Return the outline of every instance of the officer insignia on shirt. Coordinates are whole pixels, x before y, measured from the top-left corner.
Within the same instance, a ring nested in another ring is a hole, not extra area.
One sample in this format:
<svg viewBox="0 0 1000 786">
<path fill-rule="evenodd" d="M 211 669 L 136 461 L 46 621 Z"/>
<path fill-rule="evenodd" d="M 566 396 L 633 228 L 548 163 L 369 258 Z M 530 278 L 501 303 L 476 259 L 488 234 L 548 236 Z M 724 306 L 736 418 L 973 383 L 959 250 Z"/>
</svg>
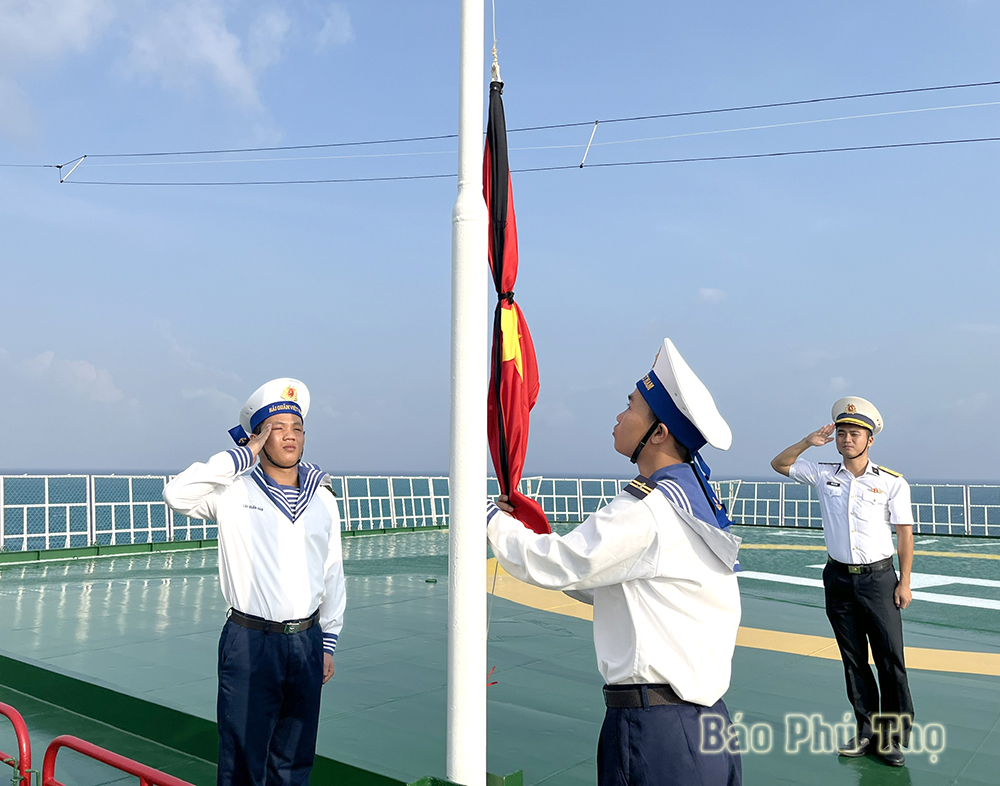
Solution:
<svg viewBox="0 0 1000 786">
<path fill-rule="evenodd" d="M 879 465 L 877 467 L 878 469 L 887 473 L 895 477 L 902 477 L 901 473 L 895 471 Z"/>
<path fill-rule="evenodd" d="M 640 500 L 645 498 L 655 489 L 655 485 L 647 478 L 640 475 L 635 478 L 625 487 L 625 491 Z"/>
</svg>

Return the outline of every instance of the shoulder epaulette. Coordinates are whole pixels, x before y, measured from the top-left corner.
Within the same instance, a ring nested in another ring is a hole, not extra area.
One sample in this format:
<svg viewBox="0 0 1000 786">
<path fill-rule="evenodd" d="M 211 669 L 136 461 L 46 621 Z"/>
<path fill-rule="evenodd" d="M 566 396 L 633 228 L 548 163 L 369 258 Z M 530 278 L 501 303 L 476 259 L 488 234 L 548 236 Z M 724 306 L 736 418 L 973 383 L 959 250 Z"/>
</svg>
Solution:
<svg viewBox="0 0 1000 786">
<path fill-rule="evenodd" d="M 892 470 L 880 465 L 876 465 L 879 470 L 887 473 L 895 477 L 902 477 L 902 474 L 893 470 Z"/>
<path fill-rule="evenodd" d="M 641 500 L 650 494 L 655 489 L 655 485 L 647 478 L 640 475 L 631 481 L 624 489 L 624 491 Z"/>
</svg>

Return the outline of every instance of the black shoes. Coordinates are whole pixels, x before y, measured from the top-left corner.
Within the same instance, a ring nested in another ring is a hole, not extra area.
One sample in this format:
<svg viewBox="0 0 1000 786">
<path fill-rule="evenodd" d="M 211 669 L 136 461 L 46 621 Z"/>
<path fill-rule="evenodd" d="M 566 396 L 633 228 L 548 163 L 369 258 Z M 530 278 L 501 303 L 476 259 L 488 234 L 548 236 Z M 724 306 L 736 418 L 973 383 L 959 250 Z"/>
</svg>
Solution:
<svg viewBox="0 0 1000 786">
<path fill-rule="evenodd" d="M 898 742 L 892 742 L 887 750 L 884 751 L 880 749 L 876 751 L 878 756 L 887 764 L 891 766 L 899 767 L 903 766 L 905 762 L 905 758 Z"/>
<path fill-rule="evenodd" d="M 887 764 L 898 768 L 905 764 L 905 758 L 898 742 L 893 741 L 887 750 L 878 749 L 871 738 L 862 737 L 861 739 L 853 738 L 844 746 L 838 748 L 838 756 L 852 758 L 865 756 L 869 753 L 874 753 Z"/>
<path fill-rule="evenodd" d="M 872 744 L 872 739 L 867 737 L 853 738 L 844 746 L 838 748 L 838 755 L 852 758 L 865 756 Z"/>
</svg>

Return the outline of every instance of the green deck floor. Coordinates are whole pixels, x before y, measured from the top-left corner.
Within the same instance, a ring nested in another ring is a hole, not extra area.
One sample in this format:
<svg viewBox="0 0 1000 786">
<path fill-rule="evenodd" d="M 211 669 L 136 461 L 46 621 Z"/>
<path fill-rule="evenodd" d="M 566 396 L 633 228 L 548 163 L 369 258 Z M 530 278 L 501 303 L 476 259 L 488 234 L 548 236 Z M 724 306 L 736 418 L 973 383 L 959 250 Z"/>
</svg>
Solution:
<svg viewBox="0 0 1000 786">
<path fill-rule="evenodd" d="M 226 609 L 218 587 L 216 553 L 206 550 L 0 566 L 1 655 L 184 713 L 202 724 L 214 720 L 217 641 Z M 447 531 L 344 539 L 349 609 L 336 657 L 337 675 L 324 690 L 318 749 L 323 756 L 408 783 L 426 775 L 445 775 Z M 784 752 L 784 719 L 787 713 L 820 714 L 826 722 L 839 722 L 848 709 L 839 662 L 738 646 L 727 705 L 748 724 L 768 724 L 775 732 L 772 752 L 743 754 L 745 784 L 997 784 L 1000 770 L 1000 677 L 910 670 L 918 722 L 943 724 L 948 735 L 936 764 L 925 754 L 909 754 L 906 769 L 892 770 L 873 759 L 844 761 L 831 754 Z M 533 609 L 499 598 L 493 599 L 488 660 L 498 684 L 489 689 L 488 770 L 501 774 L 523 769 L 526 784 L 592 784 L 595 780 L 595 746 L 603 711 L 590 622 Z M 0 699 L 21 708 L 35 736 L 37 767 L 46 741 L 59 732 L 83 736 L 198 783 L 214 782 L 204 749 L 189 757 L 38 700 L 5 690 Z M 1000 653 L 1000 616 L 994 608 L 916 601 L 904 615 L 907 646 Z M 829 637 L 820 588 L 756 578 L 741 580 L 745 626 Z M 926 591 L 998 602 L 991 580 L 1000 579 L 1000 561 L 917 556 L 916 572 L 984 580 L 980 585 L 936 585 Z M 745 550 L 741 559 L 746 571 L 798 579 L 820 578 L 821 551 Z M 918 538 L 918 550 L 1000 554 L 1000 543 L 975 539 Z M 822 544 L 816 533 L 740 528 L 747 544 Z M 79 777 L 65 782 L 85 786 L 111 782 L 89 765 L 80 764 Z M 11 668 L 1 667 L 0 683 L 14 689 Z M 11 750 L 13 737 L 0 735 L 0 749 Z M 65 772 L 73 772 L 73 760 L 67 755 Z"/>
</svg>

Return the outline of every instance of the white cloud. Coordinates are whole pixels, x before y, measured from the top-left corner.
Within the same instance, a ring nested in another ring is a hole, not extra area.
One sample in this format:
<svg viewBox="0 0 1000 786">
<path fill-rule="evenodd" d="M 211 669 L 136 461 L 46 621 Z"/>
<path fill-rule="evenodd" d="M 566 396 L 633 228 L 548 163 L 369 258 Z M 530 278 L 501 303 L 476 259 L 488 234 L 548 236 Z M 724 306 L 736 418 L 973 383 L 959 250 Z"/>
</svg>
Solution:
<svg viewBox="0 0 1000 786">
<path fill-rule="evenodd" d="M 851 384 L 849 380 L 841 376 L 831 378 L 830 383 L 831 390 L 835 392 L 840 392 L 846 389 Z"/>
<path fill-rule="evenodd" d="M 27 98 L 15 82 L 11 79 L 0 74 L 0 134 L 17 140 L 22 143 L 29 143 L 37 133 L 38 124 L 33 110 Z"/>
<path fill-rule="evenodd" d="M 284 0 L 252 4 L 242 0 L 0 0 L 0 134 L 15 140 L 29 140 L 38 133 L 30 100 L 21 86 L 21 77 L 42 64 L 89 53 L 104 39 L 124 45 L 118 67 L 125 75 L 158 81 L 167 89 L 195 93 L 207 86 L 218 90 L 230 104 L 253 115 L 264 112 L 257 82 L 264 71 L 279 62 L 293 26 L 294 5 Z M 339 27 L 334 15 L 328 14 L 323 30 L 334 44 L 346 35 L 353 37 L 348 12 L 341 10 Z"/>
<path fill-rule="evenodd" d="M 274 7 L 269 9 L 265 9 L 251 26 L 247 40 L 247 61 L 253 72 L 258 73 L 280 61 L 282 47 L 292 26 L 292 20 L 283 8 Z"/>
<path fill-rule="evenodd" d="M 0 0 L 0 58 L 17 63 L 27 59 L 57 59 L 69 53 L 84 51 L 100 35 L 115 16 L 112 0 Z"/>
<path fill-rule="evenodd" d="M 330 4 L 326 12 L 324 24 L 317 37 L 317 43 L 319 50 L 332 46 L 344 45 L 354 40 L 355 36 L 349 12 L 342 4 L 335 2 Z"/>
<path fill-rule="evenodd" d="M 167 341 L 169 357 L 178 368 L 192 377 L 213 377 L 232 382 L 242 382 L 241 376 L 233 372 L 206 364 L 196 359 L 193 350 L 183 346 L 173 337 L 169 325 L 165 322 L 158 322 L 156 326 L 159 333 Z"/>
<path fill-rule="evenodd" d="M 165 87 L 193 92 L 205 81 L 213 83 L 238 107 L 256 111 L 262 108 L 257 88 L 255 73 L 246 60 L 241 39 L 229 28 L 225 15 L 225 4 L 217 0 L 189 1 L 162 6 L 145 17 L 132 40 L 131 51 L 126 61 L 126 68 L 136 74 L 157 77 Z M 258 38 L 254 47 L 274 60 L 273 46 L 280 48 L 280 44 L 267 37 L 282 34 L 279 27 L 269 29 L 266 24 L 256 29 Z"/>
<path fill-rule="evenodd" d="M 698 294 L 700 302 L 711 304 L 717 304 L 727 299 L 729 294 L 721 290 L 712 288 L 701 288 Z"/>
<path fill-rule="evenodd" d="M 115 14 L 108 0 L 0 0 L 0 135 L 26 144 L 36 136 L 38 124 L 30 101 L 16 81 L 16 74 L 27 69 L 36 62 L 55 61 L 68 54 L 83 52 L 102 33 Z"/>
<path fill-rule="evenodd" d="M 41 380 L 54 382 L 57 386 L 67 389 L 88 400 L 103 403 L 116 403 L 124 400 L 124 394 L 115 384 L 108 370 L 98 368 L 90 362 L 83 360 L 70 361 L 56 358 L 55 353 L 49 350 L 24 363 L 24 369 L 30 377 Z"/>
<path fill-rule="evenodd" d="M 236 413 L 241 406 L 240 402 L 233 396 L 214 387 L 191 390 L 182 390 L 181 397 L 187 400 L 192 400 L 203 399 L 216 408 L 231 413 Z"/>
</svg>

